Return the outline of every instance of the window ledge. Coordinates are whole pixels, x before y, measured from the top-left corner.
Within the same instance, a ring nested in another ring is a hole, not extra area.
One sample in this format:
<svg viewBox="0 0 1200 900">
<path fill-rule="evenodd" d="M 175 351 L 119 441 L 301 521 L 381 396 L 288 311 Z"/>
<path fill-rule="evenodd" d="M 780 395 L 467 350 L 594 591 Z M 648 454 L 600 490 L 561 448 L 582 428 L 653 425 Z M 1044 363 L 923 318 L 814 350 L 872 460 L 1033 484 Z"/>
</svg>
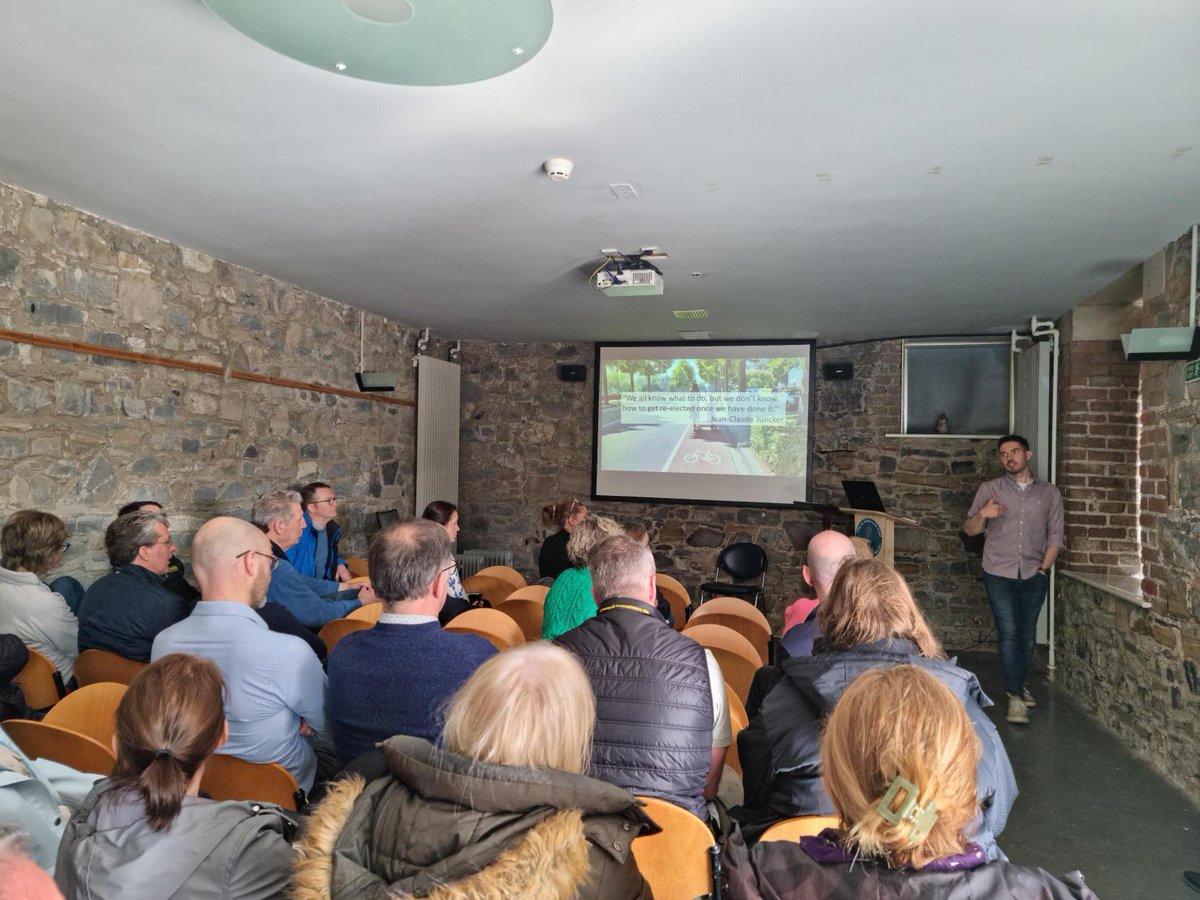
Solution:
<svg viewBox="0 0 1200 900">
<path fill-rule="evenodd" d="M 1146 600 L 1142 592 L 1140 579 L 1131 575 L 1109 575 L 1093 573 L 1082 573 L 1059 569 L 1056 573 L 1123 600 L 1137 607 L 1147 609 L 1151 608 L 1151 603 Z"/>
</svg>

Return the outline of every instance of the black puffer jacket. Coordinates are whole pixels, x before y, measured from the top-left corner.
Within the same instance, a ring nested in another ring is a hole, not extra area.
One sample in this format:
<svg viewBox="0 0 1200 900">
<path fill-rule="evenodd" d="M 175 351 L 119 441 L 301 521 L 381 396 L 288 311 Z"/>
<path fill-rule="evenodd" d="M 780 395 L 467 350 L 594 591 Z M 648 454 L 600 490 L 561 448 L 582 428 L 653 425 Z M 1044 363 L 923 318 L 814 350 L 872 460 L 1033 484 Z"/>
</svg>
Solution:
<svg viewBox="0 0 1200 900">
<path fill-rule="evenodd" d="M 782 900 L 801 897 L 813 900 L 907 900 L 918 897 L 927 900 L 1094 900 L 1096 896 L 1083 882 L 1082 876 L 1076 871 L 1060 879 L 1041 869 L 1015 866 L 1007 862 L 993 861 L 980 866 L 949 871 L 892 870 L 862 859 L 851 865 L 844 861 L 821 863 L 812 858 L 798 842 L 768 841 L 748 849 L 736 833 L 726 846 L 722 857 L 729 890 L 723 895 L 732 900 Z"/>
<path fill-rule="evenodd" d="M 835 813 L 821 782 L 820 738 L 823 721 L 850 683 L 863 672 L 873 668 L 910 664 L 924 669 L 948 686 L 964 705 L 983 747 L 978 773 L 979 799 L 984 812 L 969 837 L 987 851 L 989 858 L 997 858 L 996 837 L 1003 829 L 1017 792 L 1015 778 L 1000 737 L 982 708 L 992 705 L 974 675 L 951 662 L 922 658 L 915 644 L 907 640 L 887 639 L 844 651 L 822 650 L 819 643 L 814 656 L 791 658 L 782 664 L 783 678 L 764 700 L 761 712 L 737 738 L 745 791 L 744 809 L 736 811 L 748 839 L 755 841 L 768 824 L 791 816 Z"/>
<path fill-rule="evenodd" d="M 704 790 L 711 761 L 713 722 L 713 704 L 704 649 L 673 630 L 656 610 L 643 603 L 617 598 L 604 601 L 594 618 L 558 637 L 555 642 L 577 655 L 589 677 L 597 702 L 597 721 L 593 742 L 592 775 L 637 794 L 659 797 L 707 818 Z"/>
</svg>

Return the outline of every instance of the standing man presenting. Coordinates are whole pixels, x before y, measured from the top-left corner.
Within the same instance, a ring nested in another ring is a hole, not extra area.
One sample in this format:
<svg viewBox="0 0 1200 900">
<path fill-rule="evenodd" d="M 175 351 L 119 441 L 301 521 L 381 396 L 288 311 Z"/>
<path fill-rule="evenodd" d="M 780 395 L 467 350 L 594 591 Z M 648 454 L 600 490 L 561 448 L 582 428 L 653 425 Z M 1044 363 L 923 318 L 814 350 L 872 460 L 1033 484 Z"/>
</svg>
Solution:
<svg viewBox="0 0 1200 900">
<path fill-rule="evenodd" d="M 1027 465 L 1032 455 L 1026 438 L 1012 433 L 998 439 L 999 458 L 1006 475 L 984 483 L 977 492 L 962 530 L 971 536 L 984 534 L 983 578 L 999 636 L 1000 661 L 1008 698 L 1007 721 L 1022 724 L 1029 722 L 1027 709 L 1037 704 L 1025 685 L 1032 662 L 1035 647 L 1037 618 L 1045 598 L 1049 572 L 1063 544 L 1064 533 L 1062 500 L 1056 486 L 1035 477 Z"/>
</svg>

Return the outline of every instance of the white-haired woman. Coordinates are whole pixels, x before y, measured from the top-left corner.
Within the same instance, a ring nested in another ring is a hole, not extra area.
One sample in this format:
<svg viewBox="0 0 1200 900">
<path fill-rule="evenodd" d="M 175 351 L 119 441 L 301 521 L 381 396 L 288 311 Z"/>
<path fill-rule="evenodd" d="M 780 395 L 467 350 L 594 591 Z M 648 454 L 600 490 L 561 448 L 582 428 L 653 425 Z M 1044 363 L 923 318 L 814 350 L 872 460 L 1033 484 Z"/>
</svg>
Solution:
<svg viewBox="0 0 1200 900">
<path fill-rule="evenodd" d="M 630 852 L 630 841 L 644 830 L 655 830 L 630 793 L 585 776 L 596 709 L 586 673 L 570 652 L 537 642 L 501 653 L 484 663 L 450 701 L 440 749 L 420 739 L 398 735 L 381 744 L 382 753 L 358 761 L 372 781 L 356 774 L 336 784 L 314 815 L 301 842 L 293 895 L 300 900 L 363 898 L 398 895 L 439 898 L 517 897 L 544 900 L 555 898 L 634 898 L 650 896 Z"/>
</svg>

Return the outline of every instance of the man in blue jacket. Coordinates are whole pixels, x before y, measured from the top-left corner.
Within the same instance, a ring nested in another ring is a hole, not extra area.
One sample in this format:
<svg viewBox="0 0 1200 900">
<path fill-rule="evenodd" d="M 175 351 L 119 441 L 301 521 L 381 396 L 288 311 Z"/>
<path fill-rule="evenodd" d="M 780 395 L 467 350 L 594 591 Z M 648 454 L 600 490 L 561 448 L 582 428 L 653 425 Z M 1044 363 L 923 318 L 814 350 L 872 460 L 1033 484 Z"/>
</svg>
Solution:
<svg viewBox="0 0 1200 900">
<path fill-rule="evenodd" d="M 331 620 L 342 617 L 365 603 L 379 602 L 369 585 L 344 591 L 340 582 L 301 575 L 286 558 L 286 551 L 297 543 L 304 525 L 299 493 L 292 491 L 274 491 L 261 495 L 252 507 L 251 520 L 271 541 L 273 553 L 279 560 L 271 575 L 267 598 L 269 603 L 277 603 L 285 607 L 305 626 L 315 630 Z"/>
<path fill-rule="evenodd" d="M 293 546 L 285 550 L 286 557 L 299 574 L 329 581 L 347 582 L 351 577 L 344 559 L 337 552 L 342 529 L 335 520 L 338 510 L 338 499 L 330 485 L 322 482 L 313 482 L 304 486 L 299 492 L 303 514 L 304 526 L 299 539 Z"/>
</svg>

